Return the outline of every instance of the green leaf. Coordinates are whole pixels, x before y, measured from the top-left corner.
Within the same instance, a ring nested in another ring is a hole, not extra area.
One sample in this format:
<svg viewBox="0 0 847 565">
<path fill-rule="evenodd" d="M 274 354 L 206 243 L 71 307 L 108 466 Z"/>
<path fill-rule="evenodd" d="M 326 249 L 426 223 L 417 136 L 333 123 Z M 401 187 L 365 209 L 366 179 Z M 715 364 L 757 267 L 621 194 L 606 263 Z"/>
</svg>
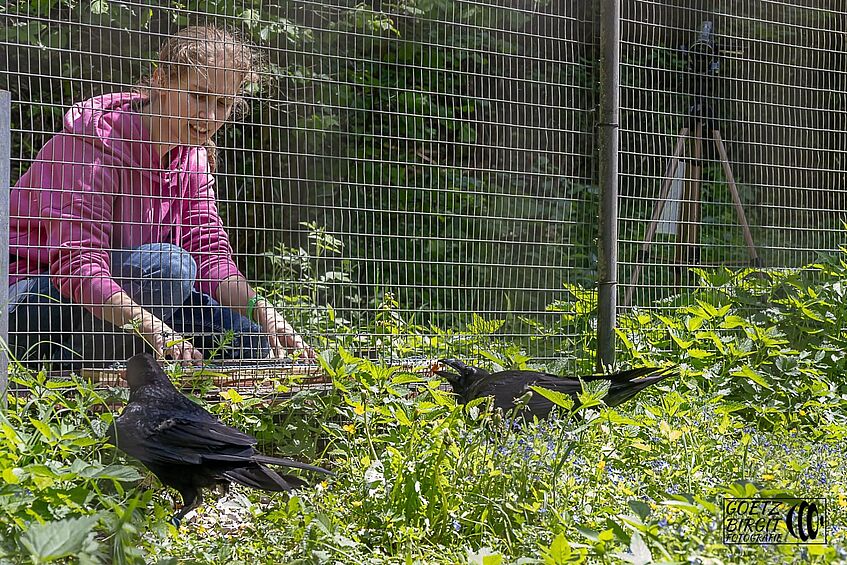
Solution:
<svg viewBox="0 0 847 565">
<path fill-rule="evenodd" d="M 421 376 L 409 373 L 404 373 L 392 377 L 391 382 L 394 385 L 401 385 L 413 383 L 418 383 L 424 380 Z"/>
<path fill-rule="evenodd" d="M 68 557 L 80 551 L 87 537 L 99 519 L 97 515 L 79 517 L 33 525 L 25 532 L 21 539 L 21 543 L 36 562 L 49 562 Z"/>
<path fill-rule="evenodd" d="M 697 348 L 692 348 L 687 351 L 687 354 L 691 357 L 697 359 L 703 359 L 714 356 L 714 352 L 707 351 Z"/>
<path fill-rule="evenodd" d="M 693 345 L 694 341 L 685 340 L 677 336 L 675 331 L 669 332 L 671 337 L 674 341 L 681 349 L 686 350 Z"/>
<path fill-rule="evenodd" d="M 411 426 L 412 423 L 405 412 L 402 408 L 396 410 L 394 414 L 396 419 L 401 425 L 406 426 Z"/>
<path fill-rule="evenodd" d="M 15 472 L 16 469 L 11 467 L 5 468 L 2 472 L 2 479 L 7 483 L 12 484 L 16 484 L 20 482 L 20 478 L 18 476 Z M 20 470 L 17 471 L 20 472 Z"/>
<path fill-rule="evenodd" d="M 749 366 L 744 366 L 740 371 L 736 371 L 732 372 L 732 376 L 740 376 L 745 377 L 749 379 L 763 387 L 767 389 L 771 389 L 772 388 L 768 382 L 760 375 Z"/>
<path fill-rule="evenodd" d="M 749 321 L 745 319 L 735 315 L 729 315 L 724 318 L 721 323 L 721 328 L 732 329 L 739 327 L 746 327 L 750 325 Z"/>
<path fill-rule="evenodd" d="M 562 532 L 560 532 L 552 541 L 549 547 L 543 553 L 544 561 L 545 565 L 561 565 L 567 563 L 570 559 L 572 552 L 570 545 Z"/>
<path fill-rule="evenodd" d="M 429 392 L 436 404 L 440 406 L 449 407 L 455 406 L 455 401 L 450 393 L 435 389 L 431 389 Z"/>
<path fill-rule="evenodd" d="M 535 392 L 539 394 L 556 405 L 567 410 L 572 410 L 574 403 L 573 399 L 570 395 L 544 388 L 539 386 L 531 385 L 530 388 Z"/>
<path fill-rule="evenodd" d="M 613 529 L 605 529 L 598 534 L 598 540 L 602 542 L 606 542 L 611 541 L 615 538 Z"/>
<path fill-rule="evenodd" d="M 505 322 L 505 320 L 486 320 L 474 312 L 472 315 L 472 322 L 468 325 L 467 329 L 470 333 L 478 335 L 485 335 L 492 334 L 499 330 Z"/>
<path fill-rule="evenodd" d="M 611 383 L 607 380 L 598 380 L 594 381 L 582 381 L 583 392 L 577 394 L 582 409 L 589 408 L 600 405 L 600 401 L 607 396 Z"/>
<path fill-rule="evenodd" d="M 700 507 L 685 500 L 666 500 L 659 503 L 666 506 L 678 508 L 689 513 L 693 515 L 698 515 L 701 511 Z"/>
<path fill-rule="evenodd" d="M 51 440 L 55 437 L 49 426 L 43 422 L 37 419 L 30 417 L 30 421 L 32 424 L 46 439 Z"/>
<path fill-rule="evenodd" d="M 686 328 L 689 332 L 694 332 L 700 329 L 704 323 L 704 319 L 700 317 L 695 316 L 691 317 L 687 317 L 684 321 Z"/>
<path fill-rule="evenodd" d="M 581 534 L 590 540 L 596 542 L 600 541 L 599 536 L 599 532 L 582 526 L 577 525 L 576 528 Z"/>
<path fill-rule="evenodd" d="M 649 505 L 637 499 L 633 499 L 628 501 L 628 506 L 640 517 L 642 521 L 645 521 L 651 512 Z"/>
<path fill-rule="evenodd" d="M 229 401 L 233 404 L 238 404 L 243 403 L 244 399 L 234 388 L 229 388 L 227 391 L 219 393 L 221 397 Z"/>
<path fill-rule="evenodd" d="M 483 547 L 477 552 L 468 552 L 468 565 L 501 565 L 503 562 L 503 556 L 499 553 L 492 553 L 490 549 Z"/>
<path fill-rule="evenodd" d="M 93 479 L 110 479 L 118 481 L 129 482 L 137 481 L 143 478 L 141 474 L 136 468 L 124 465 L 115 464 L 100 468 L 93 466 L 80 473 L 80 476 Z"/>
</svg>

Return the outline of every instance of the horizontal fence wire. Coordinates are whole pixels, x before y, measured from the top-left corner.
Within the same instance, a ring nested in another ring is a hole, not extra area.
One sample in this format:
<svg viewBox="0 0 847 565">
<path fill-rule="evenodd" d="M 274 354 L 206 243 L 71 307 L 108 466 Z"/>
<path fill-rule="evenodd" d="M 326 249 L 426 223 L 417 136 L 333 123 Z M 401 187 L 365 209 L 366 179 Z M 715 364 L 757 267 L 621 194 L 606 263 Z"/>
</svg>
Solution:
<svg viewBox="0 0 847 565">
<path fill-rule="evenodd" d="M 844 40 L 847 23 L 843 2 L 734 2 L 715 0 L 697 5 L 641 0 L 622 3 L 622 99 L 620 215 L 620 308 L 656 309 L 684 303 L 700 282 L 693 268 L 800 268 L 815 261 L 821 253 L 834 253 L 844 242 L 843 224 L 847 203 L 845 163 L 847 156 L 847 51 Z"/>
<path fill-rule="evenodd" d="M 168 339 L 185 337 L 222 364 L 251 365 L 267 328 L 247 324 L 245 296 L 220 295 L 220 273 L 231 273 L 227 257 L 313 347 L 321 351 L 343 347 L 363 356 L 394 360 L 496 354 L 505 364 L 520 351 L 538 361 L 561 359 L 565 367 L 592 356 L 589 320 L 579 303 L 590 303 L 596 276 L 596 220 L 598 205 L 594 130 L 597 99 L 597 16 L 592 2 L 407 0 L 395 3 L 341 1 L 232 4 L 223 0 L 188 2 L 11 2 L 0 10 L 0 64 L 5 65 L 1 86 L 12 92 L 11 282 L 34 281 L 27 288 L 13 286 L 10 340 L 17 358 L 50 361 L 55 368 L 108 368 L 137 351 L 140 326 L 122 328 L 102 319 L 102 303 L 116 283 L 144 308 L 173 327 Z M 211 56 L 167 79 L 165 91 L 145 89 L 154 68 L 167 69 L 157 52 L 181 30 L 199 24 L 235 30 L 237 38 L 214 38 Z M 205 154 L 214 157 L 214 173 L 206 173 L 204 152 L 149 144 L 167 131 L 187 147 L 199 145 L 209 127 L 208 112 L 228 113 L 237 93 L 248 103 L 242 115 L 226 119 Z M 262 61 L 242 94 L 229 83 L 241 36 L 253 43 Z M 136 101 L 107 116 L 91 98 L 132 91 Z M 144 255 L 129 254 L 144 243 Z"/>
</svg>

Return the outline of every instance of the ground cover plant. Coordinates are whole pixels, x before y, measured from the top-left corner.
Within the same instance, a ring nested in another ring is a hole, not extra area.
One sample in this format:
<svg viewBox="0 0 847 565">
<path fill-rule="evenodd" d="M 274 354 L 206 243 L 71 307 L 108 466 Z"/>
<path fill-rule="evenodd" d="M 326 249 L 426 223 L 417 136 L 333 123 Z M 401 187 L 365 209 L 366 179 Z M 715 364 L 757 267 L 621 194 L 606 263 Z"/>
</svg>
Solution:
<svg viewBox="0 0 847 565">
<path fill-rule="evenodd" d="M 620 317 L 620 365 L 679 363 L 681 373 L 614 409 L 603 406 L 603 388 L 586 387 L 578 413 L 564 400 L 555 419 L 518 426 L 511 415 L 492 411 L 485 400 L 460 407 L 438 380 L 357 355 L 356 331 L 321 345 L 320 362 L 334 384 L 328 392 L 302 391 L 279 403 L 226 389 L 208 407 L 225 421 L 258 436 L 266 450 L 331 467 L 338 476 L 291 495 L 266 495 L 239 489 L 205 506 L 176 531 L 168 522 L 174 500 L 135 462 L 119 455 L 103 438 L 112 413 L 125 397 L 123 390 L 96 390 L 83 380 L 51 381 L 43 375 L 16 371 L 8 407 L 0 416 L 0 563 L 580 563 L 681 563 L 847 562 L 847 444 L 847 385 L 844 381 L 845 260 L 843 255 L 825 258 L 801 271 L 700 271 L 700 289 L 645 310 L 629 311 Z M 821 496 L 828 500 L 827 544 L 820 546 L 733 546 L 722 543 L 721 498 L 770 496 Z M 433 356 L 481 351 L 480 363 L 490 367 L 537 367 L 518 344 L 496 340 L 497 320 L 475 320 L 474 332 L 417 328 L 395 313 L 387 299 L 375 334 L 394 347 L 393 354 Z M 572 303 L 552 305 L 567 326 L 592 317 L 594 293 L 574 288 Z M 591 359 L 548 365 L 549 370 L 588 372 Z M 588 332 L 580 341 L 581 350 L 591 351 L 594 339 Z M 210 390 L 201 383 L 193 391 L 200 402 Z"/>
</svg>

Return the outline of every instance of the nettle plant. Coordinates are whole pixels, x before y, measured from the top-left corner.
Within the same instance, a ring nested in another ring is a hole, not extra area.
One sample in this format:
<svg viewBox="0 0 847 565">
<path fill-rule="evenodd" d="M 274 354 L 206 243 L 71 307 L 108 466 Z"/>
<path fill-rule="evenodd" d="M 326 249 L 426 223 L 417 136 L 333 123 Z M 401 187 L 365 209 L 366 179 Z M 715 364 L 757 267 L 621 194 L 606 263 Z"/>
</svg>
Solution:
<svg viewBox="0 0 847 565">
<path fill-rule="evenodd" d="M 835 256 L 798 270 L 696 270 L 701 286 L 693 292 L 668 298 L 652 310 L 634 310 L 621 318 L 618 335 L 632 359 L 643 362 L 671 358 L 681 363 L 684 373 L 678 384 L 693 393 L 703 393 L 720 399 L 743 419 L 757 422 L 767 429 L 790 429 L 797 426 L 812 434 L 842 433 L 847 413 L 847 387 L 842 378 L 845 368 L 844 318 L 847 313 L 847 289 L 844 284 L 847 268 L 843 256 Z"/>
</svg>

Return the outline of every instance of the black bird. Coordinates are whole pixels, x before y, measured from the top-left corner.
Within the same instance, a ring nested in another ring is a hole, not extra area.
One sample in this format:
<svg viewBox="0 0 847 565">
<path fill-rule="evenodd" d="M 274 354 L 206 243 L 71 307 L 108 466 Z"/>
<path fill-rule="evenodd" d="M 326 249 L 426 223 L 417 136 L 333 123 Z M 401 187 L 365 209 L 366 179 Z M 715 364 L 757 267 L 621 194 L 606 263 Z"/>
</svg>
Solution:
<svg viewBox="0 0 847 565">
<path fill-rule="evenodd" d="M 279 474 L 266 465 L 276 465 L 331 474 L 323 468 L 287 459 L 265 456 L 255 449 L 256 439 L 225 424 L 178 391 L 151 354 L 144 353 L 134 356 L 127 362 L 126 377 L 130 390 L 129 403 L 106 431 L 111 442 L 123 451 L 141 461 L 162 483 L 179 491 L 183 500 L 183 508 L 174 515 L 171 522 L 178 527 L 183 517 L 202 503 L 202 489 L 212 486 L 226 492 L 231 482 L 268 491 L 286 491 L 309 485 L 297 476 Z"/>
<path fill-rule="evenodd" d="M 482 369 L 469 366 L 455 359 L 443 359 L 438 362 L 453 369 L 455 373 L 438 369 L 434 373 L 446 378 L 463 403 L 482 397 L 493 396 L 495 406 L 506 411 L 513 409 L 515 400 L 531 390 L 529 386 L 533 385 L 570 395 L 578 406 L 578 394 L 583 390 L 579 378 L 559 376 L 547 373 L 522 370 L 509 370 L 492 373 Z M 610 380 L 610 387 L 604 402 L 609 406 L 616 406 L 631 398 L 643 389 L 670 376 L 670 368 L 636 368 L 608 375 L 594 375 L 582 377 L 582 381 Z M 533 391 L 527 405 L 528 412 L 525 416 L 543 418 L 548 416 L 554 406 L 552 402 Z"/>
</svg>

